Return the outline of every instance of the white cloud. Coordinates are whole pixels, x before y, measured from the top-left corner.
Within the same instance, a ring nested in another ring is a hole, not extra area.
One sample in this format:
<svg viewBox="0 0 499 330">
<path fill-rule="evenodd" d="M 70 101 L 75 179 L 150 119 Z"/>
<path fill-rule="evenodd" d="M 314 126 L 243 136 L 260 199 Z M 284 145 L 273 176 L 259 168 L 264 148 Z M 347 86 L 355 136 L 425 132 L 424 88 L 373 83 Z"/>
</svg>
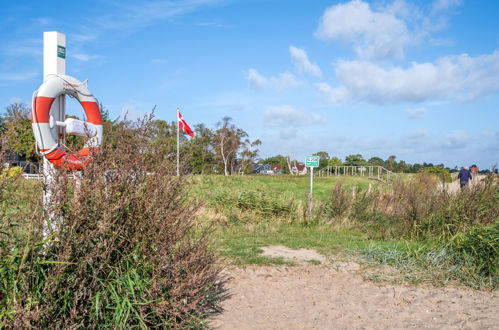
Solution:
<svg viewBox="0 0 499 330">
<path fill-rule="evenodd" d="M 87 62 L 92 60 L 100 58 L 102 56 L 89 54 L 81 53 L 75 53 L 70 56 L 81 61 Z"/>
<path fill-rule="evenodd" d="M 418 118 L 423 116 L 427 111 L 427 109 L 423 107 L 419 107 L 421 108 L 415 108 L 407 109 L 406 112 L 410 118 Z"/>
<path fill-rule="evenodd" d="M 389 10 L 375 12 L 371 8 L 369 4 L 360 0 L 353 0 L 347 3 L 332 6 L 327 9 L 322 17 L 318 28 L 315 33 L 318 38 L 326 40 L 338 40 L 352 45 L 356 53 L 362 58 L 372 58 L 376 59 L 385 58 L 403 58 L 404 54 L 404 46 L 409 43 L 411 38 L 405 22 L 394 15 L 394 12 Z"/>
<path fill-rule="evenodd" d="M 162 21 L 168 20 L 178 16 L 193 12 L 203 7 L 221 3 L 225 0 L 187 0 L 181 1 L 159 0 L 153 1 L 146 1 L 139 4 L 131 4 L 123 2 L 112 2 L 113 8 L 112 13 L 96 17 L 90 19 L 92 26 L 88 27 L 93 39 L 107 31 L 113 30 L 122 33 L 131 33 Z"/>
<path fill-rule="evenodd" d="M 463 102 L 475 100 L 499 92 L 499 50 L 494 53 L 473 57 L 466 54 L 443 57 L 432 63 L 421 63 L 413 62 L 409 67 L 383 66 L 367 61 L 351 61 L 339 60 L 336 65 L 336 74 L 342 86 L 333 88 L 320 83 L 317 87 L 322 93 L 332 95 L 329 99 L 330 103 L 337 103 L 344 102 L 347 96 L 356 101 L 365 101 L 378 104 L 402 102 L 419 102 L 431 99 L 448 100 Z"/>
<path fill-rule="evenodd" d="M 289 105 L 281 105 L 268 108 L 264 113 L 264 122 L 266 126 L 277 127 L 298 127 L 311 125 L 325 123 L 326 119 L 318 114 L 306 112 L 301 111 L 296 109 Z"/>
<path fill-rule="evenodd" d="M 461 4 L 462 0 L 435 0 L 432 5 L 432 8 L 433 12 L 443 11 L 453 8 L 451 7 L 455 7 Z"/>
<path fill-rule="evenodd" d="M 441 142 L 441 146 L 445 149 L 450 149 L 463 148 L 467 146 L 470 141 L 471 143 L 471 138 L 468 134 L 463 131 L 456 131 L 449 134 L 445 135 L 442 141 Z"/>
<path fill-rule="evenodd" d="M 320 67 L 316 64 L 311 62 L 310 61 L 306 52 L 304 49 L 298 48 L 290 45 L 289 50 L 295 66 L 299 72 L 306 73 L 310 74 L 319 78 L 322 74 Z"/>
<path fill-rule="evenodd" d="M 318 90 L 325 100 L 325 101 L 329 103 L 334 104 L 344 103 L 350 100 L 351 96 L 347 88 L 341 86 L 336 88 L 332 88 L 329 84 L 323 82 L 321 83 L 316 83 L 315 85 Z"/>
<path fill-rule="evenodd" d="M 22 72 L 13 72 L 15 73 L 9 72 L 0 72 L 0 81 L 22 81 L 29 80 L 33 79 L 39 75 L 39 73 L 35 71 L 26 71 Z"/>
<path fill-rule="evenodd" d="M 282 91 L 288 88 L 298 86 L 301 82 L 292 74 L 287 72 L 279 74 L 277 77 L 266 77 L 261 74 L 255 69 L 251 68 L 246 73 L 245 78 L 249 81 L 251 86 L 257 89 L 263 89 L 270 88 L 274 89 L 278 91 Z"/>
</svg>

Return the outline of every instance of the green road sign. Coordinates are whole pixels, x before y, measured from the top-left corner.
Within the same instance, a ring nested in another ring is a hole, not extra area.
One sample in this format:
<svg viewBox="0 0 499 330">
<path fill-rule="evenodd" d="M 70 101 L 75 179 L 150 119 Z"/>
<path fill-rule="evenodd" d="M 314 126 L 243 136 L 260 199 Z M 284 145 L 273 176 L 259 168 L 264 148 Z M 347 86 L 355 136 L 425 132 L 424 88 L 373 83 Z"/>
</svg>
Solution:
<svg viewBox="0 0 499 330">
<path fill-rule="evenodd" d="M 307 156 L 306 159 L 306 166 L 309 167 L 318 167 L 319 165 L 319 161 L 320 157 L 318 156 Z"/>
<path fill-rule="evenodd" d="M 57 48 L 57 56 L 60 58 L 65 59 L 66 55 L 66 48 L 62 46 L 58 45 Z"/>
</svg>

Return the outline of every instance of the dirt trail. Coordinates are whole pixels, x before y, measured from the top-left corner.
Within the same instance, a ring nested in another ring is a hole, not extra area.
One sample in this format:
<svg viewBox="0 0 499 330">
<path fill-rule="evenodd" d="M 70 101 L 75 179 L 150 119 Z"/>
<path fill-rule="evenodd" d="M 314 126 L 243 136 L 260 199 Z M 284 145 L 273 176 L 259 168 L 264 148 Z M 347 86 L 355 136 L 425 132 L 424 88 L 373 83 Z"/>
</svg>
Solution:
<svg viewBox="0 0 499 330">
<path fill-rule="evenodd" d="M 298 250 L 305 258 L 289 256 L 291 250 L 284 247 L 270 247 L 274 256 L 277 250 L 287 249 L 286 257 L 302 263 L 298 266 L 290 267 L 249 267 L 244 269 L 234 268 L 227 271 L 230 278 L 228 286 L 231 297 L 223 303 L 224 312 L 212 320 L 211 325 L 217 329 L 405 329 L 409 328 L 426 329 L 499 329 L 499 302 L 497 294 L 453 287 L 441 288 L 395 285 L 383 285 L 363 280 L 357 272 L 359 266 L 353 262 L 339 265 L 313 265 L 303 261 L 311 256 L 302 250 Z"/>
<path fill-rule="evenodd" d="M 456 193 L 461 190 L 460 189 L 460 184 L 458 180 L 454 180 L 453 182 L 449 183 L 445 183 L 443 184 L 443 188 L 448 192 L 452 194 Z M 487 176 L 483 175 L 477 175 L 472 178 L 474 179 L 470 181 L 470 187 L 472 187 L 480 183 Z"/>
</svg>

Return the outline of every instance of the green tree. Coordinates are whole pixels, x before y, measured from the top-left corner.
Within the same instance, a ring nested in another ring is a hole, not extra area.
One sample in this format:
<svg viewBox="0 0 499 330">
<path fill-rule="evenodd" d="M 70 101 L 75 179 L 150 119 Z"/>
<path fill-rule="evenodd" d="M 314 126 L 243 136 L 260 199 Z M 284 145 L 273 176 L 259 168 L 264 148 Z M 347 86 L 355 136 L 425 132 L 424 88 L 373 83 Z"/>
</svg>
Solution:
<svg viewBox="0 0 499 330">
<path fill-rule="evenodd" d="M 215 159 L 212 141 L 214 132 L 203 124 L 198 124 L 194 126 L 195 138 L 189 140 L 186 146 L 190 171 L 195 174 L 203 174 L 212 173 Z"/>
<path fill-rule="evenodd" d="M 385 166 L 385 161 L 379 157 L 371 157 L 368 161 L 369 166 L 370 165 L 379 166 Z"/>
<path fill-rule="evenodd" d="M 448 169 L 447 169 L 442 166 L 428 166 L 430 167 L 425 167 L 420 171 L 437 176 L 442 182 L 452 182 L 452 178 Z"/>
<path fill-rule="evenodd" d="M 32 129 L 31 120 L 31 111 L 24 103 L 14 103 L 6 107 L 6 108 L 3 118 L 3 132 L 5 144 L 5 148 L 13 151 L 17 153 L 28 161 L 34 162 L 40 160 L 36 148 L 36 144 Z"/>
<path fill-rule="evenodd" d="M 328 166 L 342 166 L 343 164 L 342 160 L 340 158 L 336 157 L 331 157 L 333 158 L 330 158 L 328 162 Z"/>
<path fill-rule="evenodd" d="M 346 156 L 345 160 L 344 165 L 349 166 L 361 166 L 366 164 L 366 162 L 362 155 L 360 154 L 354 154 Z"/>
<path fill-rule="evenodd" d="M 395 155 L 390 155 L 386 161 L 385 163 L 385 167 L 390 170 L 392 171 L 396 171 L 396 164 L 397 166 L 396 157 Z"/>
<path fill-rule="evenodd" d="M 314 154 L 312 155 L 317 156 L 319 156 L 319 169 L 326 168 L 324 167 L 328 166 L 328 162 L 330 158 L 329 154 L 328 153 L 324 151 L 321 151 Z"/>
<path fill-rule="evenodd" d="M 259 149 L 256 148 L 261 145 L 261 141 L 259 139 L 252 141 L 249 139 L 245 139 L 240 152 L 238 162 L 240 166 L 240 171 L 239 169 L 240 174 L 247 174 L 251 173 L 252 168 L 251 166 L 254 161 L 258 155 Z"/>
<path fill-rule="evenodd" d="M 213 136 L 213 144 L 216 158 L 218 162 L 219 168 L 226 176 L 234 172 L 235 167 L 237 160 L 238 153 L 248 135 L 245 131 L 235 126 L 232 122 L 232 118 L 227 116 L 217 123 L 216 128 L 217 128 Z"/>
</svg>

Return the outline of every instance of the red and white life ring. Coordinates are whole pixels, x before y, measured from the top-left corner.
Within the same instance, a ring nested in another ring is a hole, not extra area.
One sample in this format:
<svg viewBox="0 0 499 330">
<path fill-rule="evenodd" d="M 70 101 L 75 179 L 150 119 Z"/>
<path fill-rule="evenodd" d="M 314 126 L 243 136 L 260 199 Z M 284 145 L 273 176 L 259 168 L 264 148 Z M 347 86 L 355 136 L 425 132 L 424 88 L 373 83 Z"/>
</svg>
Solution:
<svg viewBox="0 0 499 330">
<path fill-rule="evenodd" d="M 55 167 L 70 170 L 82 170 L 91 160 L 92 152 L 98 150 L 102 140 L 103 133 L 102 120 L 98 102 L 88 89 L 86 84 L 70 76 L 62 75 L 49 75 L 46 80 L 34 94 L 32 104 L 32 127 L 38 147 L 44 157 L 52 163 Z M 76 153 L 72 154 L 68 154 L 58 143 L 53 137 L 51 131 L 51 124 L 50 109 L 55 99 L 59 96 L 64 94 L 71 95 L 77 99 L 82 106 L 86 114 L 87 120 L 84 124 L 92 129 L 87 130 L 93 133 L 82 149 Z"/>
</svg>

